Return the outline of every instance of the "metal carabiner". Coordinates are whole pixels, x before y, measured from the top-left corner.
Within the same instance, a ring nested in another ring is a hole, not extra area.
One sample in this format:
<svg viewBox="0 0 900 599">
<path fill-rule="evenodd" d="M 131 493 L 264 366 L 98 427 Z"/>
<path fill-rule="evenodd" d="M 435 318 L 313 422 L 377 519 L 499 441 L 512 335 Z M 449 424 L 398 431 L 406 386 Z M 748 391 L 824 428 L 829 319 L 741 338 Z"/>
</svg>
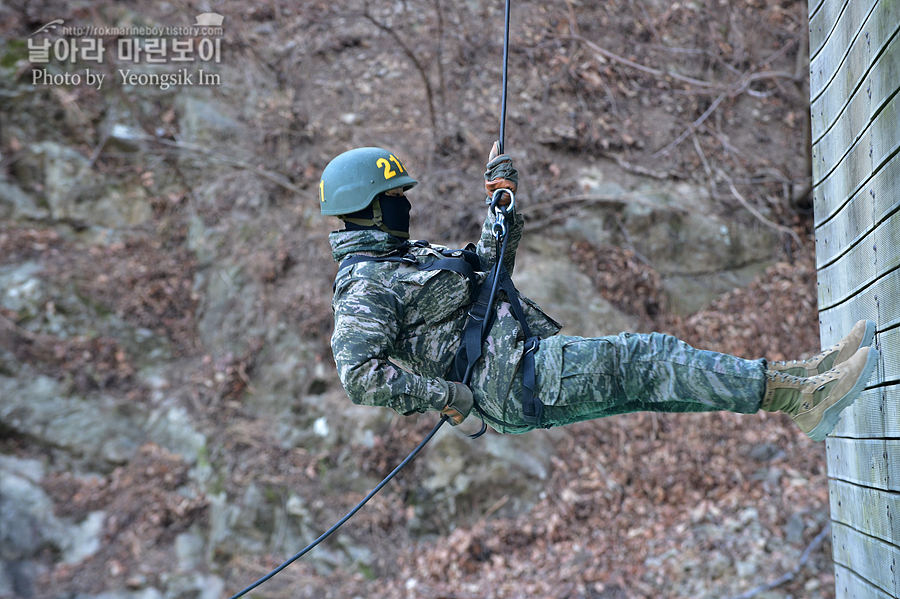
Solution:
<svg viewBox="0 0 900 599">
<path fill-rule="evenodd" d="M 509 189 L 503 188 L 497 188 L 493 193 L 491 197 L 490 206 L 491 209 L 496 211 L 497 203 L 499 199 L 503 194 L 507 194 L 510 198 L 510 202 L 507 207 L 510 210 L 514 210 L 515 206 L 515 196 L 513 192 Z"/>
<path fill-rule="evenodd" d="M 498 214 L 496 218 L 497 219 L 494 225 L 493 224 L 492 232 L 496 240 L 498 240 L 502 238 L 506 235 L 507 231 L 505 223 L 505 219 L 502 214 Z"/>
<path fill-rule="evenodd" d="M 515 198 L 514 194 L 511 190 L 503 188 L 498 188 L 492 193 L 490 204 L 490 208 L 493 212 L 495 216 L 495 223 L 493 229 L 493 233 L 498 239 L 506 235 L 507 231 L 506 220 L 506 216 L 509 210 L 514 210 L 515 206 Z M 510 203 L 506 206 L 498 206 L 498 202 L 500 198 L 504 193 L 509 195 L 510 199 Z"/>
</svg>

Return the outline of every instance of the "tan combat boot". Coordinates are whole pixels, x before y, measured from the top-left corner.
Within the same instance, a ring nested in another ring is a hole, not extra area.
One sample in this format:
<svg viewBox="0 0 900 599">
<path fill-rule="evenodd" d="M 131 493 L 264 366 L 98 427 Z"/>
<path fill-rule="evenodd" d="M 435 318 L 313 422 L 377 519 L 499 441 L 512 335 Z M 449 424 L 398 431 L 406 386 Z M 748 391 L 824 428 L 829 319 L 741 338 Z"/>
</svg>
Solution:
<svg viewBox="0 0 900 599">
<path fill-rule="evenodd" d="M 831 370 L 808 378 L 794 376 L 780 371 L 766 370 L 767 384 L 761 409 L 768 411 L 781 411 L 790 415 L 804 433 L 815 441 L 821 441 L 832 431 L 840 419 L 840 412 L 853 403 L 864 388 L 877 363 L 878 351 L 870 347 L 863 347 Z"/>
<path fill-rule="evenodd" d="M 768 369 L 800 377 L 810 377 L 824 373 L 850 358 L 861 348 L 870 346 L 874 337 L 876 326 L 873 321 L 861 320 L 856 323 L 847 336 L 815 357 L 807 360 L 800 360 L 769 362 Z"/>
</svg>

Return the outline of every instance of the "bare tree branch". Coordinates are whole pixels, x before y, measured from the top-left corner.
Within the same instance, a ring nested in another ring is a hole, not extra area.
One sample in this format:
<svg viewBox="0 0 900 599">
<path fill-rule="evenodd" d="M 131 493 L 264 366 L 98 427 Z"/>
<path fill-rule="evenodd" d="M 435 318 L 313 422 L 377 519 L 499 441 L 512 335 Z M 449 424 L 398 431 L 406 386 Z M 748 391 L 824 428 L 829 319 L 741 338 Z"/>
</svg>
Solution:
<svg viewBox="0 0 900 599">
<path fill-rule="evenodd" d="M 664 71 L 646 66 L 617 55 L 591 42 L 582 36 L 578 35 L 573 32 L 568 38 L 582 43 L 596 53 L 606 58 L 645 73 L 661 79 L 670 78 L 697 87 L 716 89 L 727 89 L 726 85 L 719 83 L 712 83 L 692 78 L 669 71 Z"/>
<path fill-rule="evenodd" d="M 751 84 L 756 81 L 767 79 L 786 79 L 795 82 L 802 74 L 782 71 L 759 71 L 743 74 L 737 81 L 730 83 L 711 82 L 685 76 L 678 73 L 652 68 L 620 56 L 601 47 L 578 34 L 572 15 L 572 9 L 570 4 L 570 35 L 567 39 L 575 40 L 585 45 L 594 52 L 608 59 L 663 80 L 674 80 L 707 90 L 721 90 L 721 92 L 703 114 L 672 142 L 662 149 L 653 154 L 654 159 L 667 154 L 683 141 L 707 119 L 725 99 L 745 93 L 754 97 L 769 97 L 775 91 L 760 91 L 752 89 Z M 792 47 L 800 38 L 795 38 L 764 61 L 760 66 L 765 66 Z"/>
<path fill-rule="evenodd" d="M 722 101 L 728 96 L 728 92 L 723 92 L 714 100 L 703 114 L 697 119 L 683 132 L 674 140 L 664 148 L 654 153 L 651 157 L 657 158 L 665 155 L 669 153 L 697 129 L 705 120 L 710 117 Z"/>
<path fill-rule="evenodd" d="M 831 530 L 831 523 L 829 522 L 817 536 L 810 542 L 794 569 L 788 572 L 771 582 L 757 587 L 730 599 L 749 599 L 765 591 L 770 590 L 794 579 L 806 563 L 813 551 L 820 545 Z"/>
<path fill-rule="evenodd" d="M 139 139 L 175 148 L 181 151 L 188 151 L 204 155 L 209 160 L 215 162 L 248 170 L 302 197 L 307 193 L 298 187 L 285 176 L 279 173 L 267 170 L 245 161 L 222 154 L 203 146 L 186 142 L 151 136 L 144 133 L 137 138 Z"/>
<path fill-rule="evenodd" d="M 33 341 L 39 341 L 52 339 L 51 336 L 40 333 L 34 333 L 18 326 L 15 322 L 7 318 L 2 314 L 0 314 L 0 328 L 7 330 L 13 335 Z"/>
<path fill-rule="evenodd" d="M 391 36 L 407 57 L 411 61 L 418 72 L 424 84 L 426 96 L 432 128 L 433 141 L 437 141 L 439 134 L 438 122 L 433 92 L 431 82 L 426 72 L 425 66 L 421 63 L 416 55 L 393 28 L 381 22 L 372 15 L 369 11 L 368 1 L 364 5 L 362 16 L 368 20 L 379 29 Z M 440 62 L 440 55 L 438 59 Z"/>
<path fill-rule="evenodd" d="M 795 241 L 799 247 L 802 247 L 802 242 L 800 238 L 794 230 L 790 228 L 773 222 L 765 217 L 750 204 L 737 190 L 733 182 L 720 171 L 720 173 L 727 181 L 733 196 L 755 217 L 767 226 L 777 231 L 790 235 Z"/>
<path fill-rule="evenodd" d="M 726 97 L 734 97 L 743 93 L 756 97 L 769 97 L 773 92 L 759 92 L 751 89 L 750 84 L 761 79 L 776 78 L 795 79 L 795 74 L 779 71 L 767 72 L 750 73 L 741 78 L 735 85 L 718 96 L 702 115 L 696 120 L 681 134 L 667 146 L 653 154 L 654 159 L 669 153 L 709 118 Z"/>
</svg>

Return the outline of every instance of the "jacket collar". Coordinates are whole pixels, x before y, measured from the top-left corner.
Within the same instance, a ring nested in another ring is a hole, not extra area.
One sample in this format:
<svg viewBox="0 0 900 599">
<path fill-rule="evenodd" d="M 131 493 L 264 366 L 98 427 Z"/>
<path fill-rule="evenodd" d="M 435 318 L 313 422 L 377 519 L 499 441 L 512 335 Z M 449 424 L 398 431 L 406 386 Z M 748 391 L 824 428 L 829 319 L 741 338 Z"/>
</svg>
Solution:
<svg viewBox="0 0 900 599">
<path fill-rule="evenodd" d="M 407 242 L 382 231 L 374 230 L 366 230 L 352 231 L 342 230 L 330 233 L 329 240 L 331 245 L 333 258 L 336 262 L 340 262 L 349 255 L 363 253 L 375 256 L 380 256 L 392 253 L 407 245 Z"/>
</svg>

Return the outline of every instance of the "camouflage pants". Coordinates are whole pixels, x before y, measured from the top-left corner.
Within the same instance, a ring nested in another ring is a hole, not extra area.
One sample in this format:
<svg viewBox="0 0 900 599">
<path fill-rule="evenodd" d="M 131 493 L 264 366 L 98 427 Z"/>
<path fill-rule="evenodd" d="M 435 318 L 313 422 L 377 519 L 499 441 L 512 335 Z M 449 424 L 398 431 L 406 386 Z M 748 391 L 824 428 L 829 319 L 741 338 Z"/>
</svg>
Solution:
<svg viewBox="0 0 900 599">
<path fill-rule="evenodd" d="M 584 338 L 559 335 L 542 341 L 535 359 L 537 382 L 536 395 L 545 405 L 541 427 L 561 426 L 585 420 L 638 411 L 679 412 L 697 412 L 721 410 L 751 414 L 758 410 L 765 390 L 765 360 L 747 360 L 726 354 L 696 349 L 668 334 L 624 334 L 599 338 Z M 524 432 L 532 428 L 523 422 L 521 403 L 521 372 L 514 381 L 506 403 L 502 420 L 510 425 L 500 432 Z"/>
</svg>

